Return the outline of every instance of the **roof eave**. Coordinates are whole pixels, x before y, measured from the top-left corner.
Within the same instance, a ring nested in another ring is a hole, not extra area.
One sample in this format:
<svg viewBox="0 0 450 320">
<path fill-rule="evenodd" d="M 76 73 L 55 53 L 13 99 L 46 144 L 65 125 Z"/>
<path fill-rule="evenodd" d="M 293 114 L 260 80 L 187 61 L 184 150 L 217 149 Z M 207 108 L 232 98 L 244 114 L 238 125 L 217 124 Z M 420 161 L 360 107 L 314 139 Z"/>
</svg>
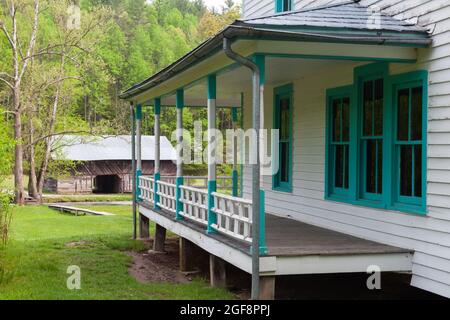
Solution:
<svg viewBox="0 0 450 320">
<path fill-rule="evenodd" d="M 431 38 L 424 34 L 418 34 L 417 38 L 411 36 L 407 37 L 403 36 L 394 37 L 394 36 L 385 37 L 377 34 L 364 36 L 347 34 L 330 34 L 306 32 L 294 32 L 269 29 L 234 24 L 227 27 L 215 36 L 207 40 L 190 52 L 156 74 L 142 82 L 128 89 L 118 96 L 122 99 L 129 100 L 147 90 L 161 83 L 170 78 L 174 75 L 184 70 L 193 63 L 197 62 L 221 46 L 223 38 L 237 39 L 241 38 L 252 39 L 270 38 L 274 40 L 285 41 L 300 41 L 339 43 L 361 44 L 384 45 L 408 45 L 418 47 L 428 47 L 431 43 Z"/>
</svg>

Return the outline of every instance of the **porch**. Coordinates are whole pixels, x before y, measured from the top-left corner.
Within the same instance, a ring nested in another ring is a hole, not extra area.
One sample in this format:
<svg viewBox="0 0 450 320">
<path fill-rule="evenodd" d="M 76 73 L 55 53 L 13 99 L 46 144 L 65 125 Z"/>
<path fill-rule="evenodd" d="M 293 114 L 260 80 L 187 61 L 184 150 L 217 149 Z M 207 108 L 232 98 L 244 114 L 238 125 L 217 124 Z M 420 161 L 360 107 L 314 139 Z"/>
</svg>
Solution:
<svg viewBox="0 0 450 320">
<path fill-rule="evenodd" d="M 265 246 L 260 259 L 260 277 L 261 287 L 260 298 L 271 299 L 275 296 L 275 276 L 292 275 L 347 273 L 367 273 L 370 266 L 377 266 L 381 272 L 411 272 L 413 251 L 386 245 L 307 224 L 291 219 L 280 217 L 267 213 L 264 216 L 265 227 L 260 240 Z M 169 177 L 155 182 L 152 177 L 140 177 L 139 190 L 141 219 L 153 221 L 157 226 L 154 246 L 164 251 L 165 231 L 169 230 L 179 236 L 184 244 L 180 244 L 180 261 L 188 261 L 193 258 L 186 249 L 186 240 L 206 251 L 214 258 L 218 258 L 248 273 L 252 274 L 252 240 L 251 235 L 252 221 L 251 214 L 252 206 L 251 201 L 219 193 L 214 193 L 214 206 L 213 211 L 217 216 L 217 222 L 211 226 L 215 232 L 208 232 L 208 222 L 207 191 L 197 187 L 179 186 L 182 190 L 180 200 L 183 204 L 182 210 L 176 214 L 175 184 L 169 182 Z M 214 275 L 213 269 L 211 283 L 225 285 L 226 281 L 226 274 Z M 143 226 L 148 225 L 144 220 Z M 211 268 L 217 267 L 212 264 Z"/>
</svg>

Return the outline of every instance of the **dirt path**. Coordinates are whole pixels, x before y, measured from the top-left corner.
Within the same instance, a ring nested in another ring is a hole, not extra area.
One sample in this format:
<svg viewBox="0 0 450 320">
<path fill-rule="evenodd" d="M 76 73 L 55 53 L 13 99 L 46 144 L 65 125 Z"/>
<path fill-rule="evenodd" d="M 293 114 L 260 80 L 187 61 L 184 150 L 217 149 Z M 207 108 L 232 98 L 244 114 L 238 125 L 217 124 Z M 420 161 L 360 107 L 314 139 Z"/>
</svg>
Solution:
<svg viewBox="0 0 450 320">
<path fill-rule="evenodd" d="M 157 282 L 180 283 L 186 283 L 192 280 L 192 278 L 183 274 L 179 271 L 178 250 L 178 239 L 167 239 L 166 244 L 166 253 L 144 252 L 139 253 L 135 252 L 127 252 L 133 258 L 133 262 L 129 269 L 130 274 L 141 283 L 153 283 Z M 151 242 L 149 242 L 149 248 L 151 248 Z"/>
</svg>

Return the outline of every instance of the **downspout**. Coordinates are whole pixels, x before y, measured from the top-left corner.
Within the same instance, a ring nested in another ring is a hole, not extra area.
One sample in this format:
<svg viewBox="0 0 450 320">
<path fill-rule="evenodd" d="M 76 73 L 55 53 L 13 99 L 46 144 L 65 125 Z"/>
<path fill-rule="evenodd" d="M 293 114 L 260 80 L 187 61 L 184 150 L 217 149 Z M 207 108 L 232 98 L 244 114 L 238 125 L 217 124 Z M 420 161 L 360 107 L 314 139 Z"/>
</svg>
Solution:
<svg viewBox="0 0 450 320">
<path fill-rule="evenodd" d="M 132 151 L 131 149 L 132 155 L 132 200 L 133 204 L 132 208 L 133 220 L 133 239 L 137 239 L 137 208 L 136 185 L 136 147 L 135 142 L 136 144 L 135 137 L 136 132 L 135 119 L 135 114 L 134 105 L 132 104 L 130 105 L 131 123 L 131 139 Z"/>
<path fill-rule="evenodd" d="M 260 92 L 260 71 L 258 66 L 252 61 L 240 55 L 232 50 L 231 45 L 231 40 L 225 37 L 223 39 L 223 48 L 224 52 L 229 58 L 246 67 L 252 71 L 253 101 L 253 114 L 252 119 L 253 123 L 253 127 L 256 133 L 256 150 L 253 150 L 255 156 L 256 163 L 252 164 L 252 176 L 253 180 L 252 185 L 252 253 L 252 282 L 251 299 L 255 300 L 259 299 L 260 284 L 259 281 L 260 266 L 259 262 L 260 254 L 259 250 L 260 244 L 259 242 L 260 222 L 259 216 L 260 212 L 260 172 L 259 149 L 259 131 L 261 123 L 260 118 L 260 103 L 261 99 Z"/>
</svg>

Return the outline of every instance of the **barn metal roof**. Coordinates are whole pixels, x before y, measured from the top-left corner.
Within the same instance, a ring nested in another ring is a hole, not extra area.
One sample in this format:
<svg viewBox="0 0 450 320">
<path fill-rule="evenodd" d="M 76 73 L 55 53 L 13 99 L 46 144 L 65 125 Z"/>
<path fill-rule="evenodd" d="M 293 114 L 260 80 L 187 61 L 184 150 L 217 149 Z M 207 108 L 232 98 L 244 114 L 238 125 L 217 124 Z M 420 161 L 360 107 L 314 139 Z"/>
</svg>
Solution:
<svg viewBox="0 0 450 320">
<path fill-rule="evenodd" d="M 420 47 L 428 47 L 432 41 L 428 30 L 412 23 L 391 17 L 383 13 L 375 12 L 370 8 L 362 5 L 356 0 L 307 9 L 287 12 L 258 18 L 239 20 L 228 26 L 215 36 L 210 38 L 188 53 L 173 63 L 147 79 L 136 84 L 122 93 L 119 98 L 126 99 L 131 99 L 141 93 L 162 83 L 187 69 L 196 63 L 210 56 L 215 50 L 219 50 L 223 43 L 223 38 L 236 39 L 252 39 L 257 40 L 264 39 L 294 41 L 300 41 L 382 45 L 394 45 Z"/>
<path fill-rule="evenodd" d="M 59 160 L 86 161 L 127 160 L 131 160 L 131 137 L 122 135 L 120 136 L 86 136 L 66 135 L 55 142 L 57 146 L 61 146 L 52 155 L 54 159 Z M 176 160 L 176 151 L 166 136 L 161 136 L 160 143 L 161 143 L 160 160 Z M 154 136 L 142 136 L 142 160 L 154 160 L 154 152 L 155 140 Z"/>
</svg>

